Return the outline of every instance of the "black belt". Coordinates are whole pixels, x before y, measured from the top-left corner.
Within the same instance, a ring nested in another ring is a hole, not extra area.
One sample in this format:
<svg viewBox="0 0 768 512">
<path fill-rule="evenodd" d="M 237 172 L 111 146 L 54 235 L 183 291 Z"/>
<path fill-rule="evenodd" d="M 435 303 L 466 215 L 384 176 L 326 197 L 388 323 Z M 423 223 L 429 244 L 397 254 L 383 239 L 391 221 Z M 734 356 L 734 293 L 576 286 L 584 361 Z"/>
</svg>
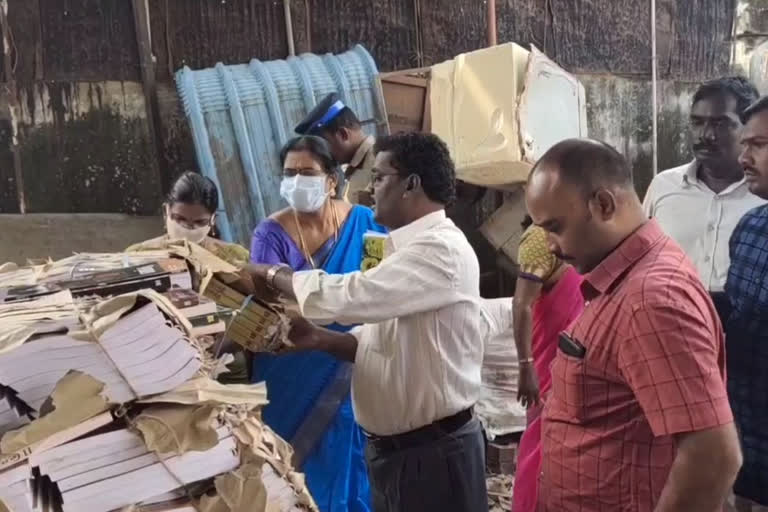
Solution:
<svg viewBox="0 0 768 512">
<path fill-rule="evenodd" d="M 468 423 L 473 417 L 473 413 L 471 407 L 451 416 L 436 421 L 430 424 L 411 431 L 390 436 L 379 436 L 365 432 L 369 443 L 379 452 L 389 453 L 423 445 L 442 438 L 456 431 Z"/>
</svg>

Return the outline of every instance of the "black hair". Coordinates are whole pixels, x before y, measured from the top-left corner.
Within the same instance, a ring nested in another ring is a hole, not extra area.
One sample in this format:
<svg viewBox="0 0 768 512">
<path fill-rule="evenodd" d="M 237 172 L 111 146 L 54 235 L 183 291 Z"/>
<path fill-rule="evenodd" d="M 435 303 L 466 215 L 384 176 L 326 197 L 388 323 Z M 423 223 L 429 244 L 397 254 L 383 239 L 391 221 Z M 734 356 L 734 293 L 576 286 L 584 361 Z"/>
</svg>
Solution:
<svg viewBox="0 0 768 512">
<path fill-rule="evenodd" d="M 303 135 L 289 139 L 281 149 L 279 155 L 281 166 L 285 164 L 286 157 L 289 152 L 307 151 L 312 154 L 321 165 L 324 172 L 330 176 L 336 176 L 338 172 L 338 165 L 331 154 L 329 145 L 325 140 L 320 137 L 312 135 Z"/>
<path fill-rule="evenodd" d="M 736 109 L 739 116 L 753 103 L 759 98 L 759 94 L 755 86 L 745 78 L 740 76 L 728 76 L 704 82 L 698 89 L 693 96 L 693 105 L 702 100 L 713 96 L 724 95 L 729 95 L 736 99 L 737 102 Z"/>
<path fill-rule="evenodd" d="M 320 164 L 324 172 L 330 177 L 336 177 L 336 197 L 341 197 L 344 183 L 343 175 L 336 160 L 332 156 L 328 142 L 323 138 L 313 135 L 301 135 L 288 140 L 281 149 L 279 156 L 281 167 L 285 164 L 286 157 L 289 152 L 306 151 L 313 155 Z"/>
<path fill-rule="evenodd" d="M 374 149 L 374 153 L 387 152 L 392 152 L 391 162 L 393 167 L 398 170 L 401 177 L 416 175 L 420 177 L 423 190 L 429 199 L 449 207 L 456 200 L 456 184 L 455 167 L 446 144 L 437 136 L 432 134 L 413 132 L 382 137 L 377 140 Z"/>
<path fill-rule="evenodd" d="M 217 211 L 219 198 L 217 186 L 211 179 L 195 172 L 188 171 L 180 175 L 174 183 L 171 188 L 167 198 L 167 202 L 169 206 L 176 203 L 191 204 L 200 204 L 212 215 Z"/>
<path fill-rule="evenodd" d="M 524 230 L 531 226 L 533 223 L 532 217 L 528 214 L 526 214 L 521 222 L 521 226 Z"/>
<path fill-rule="evenodd" d="M 531 176 L 542 167 L 554 166 L 563 181 L 582 187 L 587 195 L 591 195 L 600 186 L 616 186 L 624 188 L 632 188 L 633 184 L 631 167 L 625 157 L 614 148 L 605 142 L 588 139 L 567 139 L 552 146 L 538 161 L 531 172 Z"/>
<path fill-rule="evenodd" d="M 326 132 L 333 133 L 337 132 L 343 128 L 346 128 L 351 130 L 360 129 L 361 124 L 356 115 L 349 107 L 345 106 L 334 118 L 318 128 L 312 130 L 312 133 L 319 135 Z"/>
<path fill-rule="evenodd" d="M 760 113 L 768 110 L 768 96 L 764 96 L 750 105 L 741 115 L 741 122 L 745 124 L 754 116 Z"/>
</svg>

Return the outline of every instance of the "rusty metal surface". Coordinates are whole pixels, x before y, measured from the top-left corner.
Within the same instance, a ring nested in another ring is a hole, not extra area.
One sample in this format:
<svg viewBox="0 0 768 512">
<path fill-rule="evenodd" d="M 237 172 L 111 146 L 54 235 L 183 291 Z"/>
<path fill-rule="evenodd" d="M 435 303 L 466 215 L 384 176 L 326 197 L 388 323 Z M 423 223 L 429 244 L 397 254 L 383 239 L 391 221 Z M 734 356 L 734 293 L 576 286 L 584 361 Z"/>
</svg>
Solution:
<svg viewBox="0 0 768 512">
<path fill-rule="evenodd" d="M 497 2 L 499 41 L 513 41 L 523 44 L 534 44 L 567 69 L 577 72 L 612 73 L 623 75 L 650 75 L 650 13 L 648 3 L 631 0 L 503 0 Z M 730 54 L 730 39 L 736 0 L 657 0 L 657 23 L 660 78 L 701 80 L 727 72 Z"/>
<path fill-rule="evenodd" d="M 463 0 L 447 2 L 440 0 L 419 0 L 421 4 L 424 55 L 426 65 L 440 62 L 452 58 L 457 54 L 484 47 L 487 41 L 486 18 L 486 10 L 485 3 L 469 0 Z M 497 22 L 500 26 L 505 22 L 497 10 Z M 505 41 L 499 36 L 499 41 Z"/>
<path fill-rule="evenodd" d="M 9 0 L 9 21 L 13 46 L 14 58 L 14 76 L 17 82 L 26 83 L 42 78 L 42 41 L 39 14 L 40 7 L 39 0 L 29 0 L 25 1 Z"/>
<path fill-rule="evenodd" d="M 0 119 L 0 214 L 13 213 L 19 213 L 19 206 L 17 194 L 16 181 L 14 171 L 13 156 L 11 150 L 11 127 L 9 121 Z"/>
<path fill-rule="evenodd" d="M 253 58 L 264 60 L 283 58 L 287 55 L 287 46 L 282 2 L 255 0 L 154 0 L 149 3 L 153 48 L 157 61 L 158 79 L 171 80 L 173 72 L 186 65 L 194 69 L 210 67 L 219 62 L 230 64 L 246 62 Z"/>
<path fill-rule="evenodd" d="M 140 73 L 131 2 L 123 0 L 40 0 L 39 16 L 42 35 L 42 49 L 45 79 L 78 81 L 93 80 L 140 80 Z M 27 0 L 18 0 L 9 7 L 15 18 L 19 13 L 14 11 L 16 4 Z"/>
<path fill-rule="evenodd" d="M 418 65 L 413 1 L 393 0 L 372 1 L 368 0 L 311 0 L 310 6 L 311 42 L 313 53 L 339 53 L 359 43 L 366 47 L 374 57 L 380 70 L 385 71 L 415 67 Z"/>
</svg>

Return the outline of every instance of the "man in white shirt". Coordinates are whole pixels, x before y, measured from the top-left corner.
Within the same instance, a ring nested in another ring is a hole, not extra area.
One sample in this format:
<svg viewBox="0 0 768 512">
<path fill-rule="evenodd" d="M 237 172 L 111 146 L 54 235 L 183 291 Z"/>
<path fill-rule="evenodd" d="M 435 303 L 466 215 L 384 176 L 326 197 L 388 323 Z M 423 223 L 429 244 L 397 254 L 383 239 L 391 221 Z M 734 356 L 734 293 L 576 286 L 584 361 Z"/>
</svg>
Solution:
<svg viewBox="0 0 768 512">
<path fill-rule="evenodd" d="M 364 324 L 345 334 L 323 329 L 302 318 L 294 319 L 289 337 L 299 350 L 323 350 L 354 364 L 352 396 L 356 419 L 368 435 L 367 460 L 375 512 L 488 511 L 483 437 L 473 407 L 480 395 L 484 339 L 492 332 L 493 317 L 483 312 L 479 292 L 479 263 L 464 234 L 446 216 L 444 208 L 455 199 L 455 170 L 446 145 L 435 135 L 409 132 L 377 140 L 373 181 L 376 221 L 390 228 L 383 261 L 370 271 L 331 276 L 321 271 L 295 272 L 284 266 L 248 266 L 256 286 L 268 286 L 296 300 L 305 318 L 318 323 Z"/>
<path fill-rule="evenodd" d="M 712 296 L 722 320 L 726 319 L 729 308 L 723 289 L 728 272 L 729 260 L 728 243 L 734 229 L 744 213 L 766 202 L 749 192 L 738 157 L 740 153 L 741 113 L 758 98 L 758 92 L 752 84 L 742 77 L 726 77 L 704 83 L 694 95 L 690 116 L 693 153 L 695 157 L 693 162 L 660 173 L 653 180 L 646 194 L 643 205 L 646 213 L 657 220 L 665 232 L 679 244 L 694 264 L 705 286 Z"/>
</svg>

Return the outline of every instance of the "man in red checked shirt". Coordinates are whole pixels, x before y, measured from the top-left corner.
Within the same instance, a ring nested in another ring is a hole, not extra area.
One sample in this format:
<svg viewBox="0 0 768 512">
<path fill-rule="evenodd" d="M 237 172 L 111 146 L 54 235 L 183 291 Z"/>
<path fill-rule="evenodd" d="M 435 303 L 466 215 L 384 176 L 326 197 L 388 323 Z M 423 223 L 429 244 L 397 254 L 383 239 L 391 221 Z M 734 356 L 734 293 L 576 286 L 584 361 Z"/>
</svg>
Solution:
<svg viewBox="0 0 768 512">
<path fill-rule="evenodd" d="M 693 266 L 675 242 L 665 235 L 654 220 L 647 220 L 633 186 L 630 166 L 616 150 L 602 142 L 572 139 L 557 144 L 543 156 L 532 171 L 526 191 L 527 208 L 535 223 L 548 230 L 552 251 L 586 275 L 581 289 L 587 303 L 581 317 L 560 337 L 558 353 L 552 368 L 552 389 L 544 408 L 542 433 L 543 452 L 539 512 L 721 512 L 742 460 L 725 385 L 724 337 L 717 313 Z"/>
</svg>

